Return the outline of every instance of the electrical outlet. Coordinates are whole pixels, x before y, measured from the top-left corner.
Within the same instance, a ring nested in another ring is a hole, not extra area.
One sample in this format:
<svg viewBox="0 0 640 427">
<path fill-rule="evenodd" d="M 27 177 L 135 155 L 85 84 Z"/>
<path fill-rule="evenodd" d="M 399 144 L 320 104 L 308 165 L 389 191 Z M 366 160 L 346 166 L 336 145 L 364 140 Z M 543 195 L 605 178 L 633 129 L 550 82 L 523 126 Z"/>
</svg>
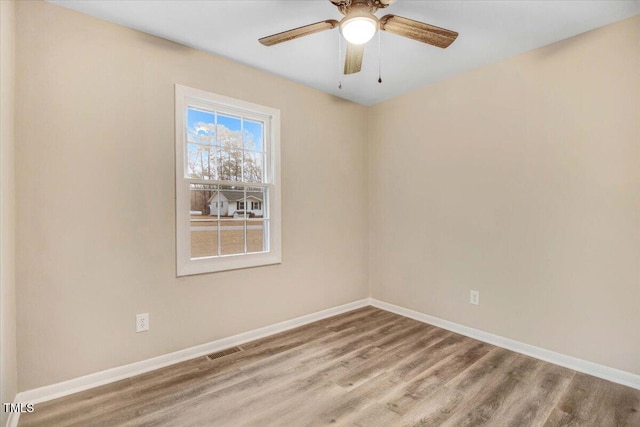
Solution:
<svg viewBox="0 0 640 427">
<path fill-rule="evenodd" d="M 470 293 L 470 303 L 474 305 L 479 305 L 480 296 L 480 292 L 479 291 L 471 290 Z"/>
<path fill-rule="evenodd" d="M 148 313 L 144 313 L 142 314 L 137 314 L 136 317 L 136 333 L 141 332 L 148 331 L 149 329 L 149 315 Z"/>
</svg>

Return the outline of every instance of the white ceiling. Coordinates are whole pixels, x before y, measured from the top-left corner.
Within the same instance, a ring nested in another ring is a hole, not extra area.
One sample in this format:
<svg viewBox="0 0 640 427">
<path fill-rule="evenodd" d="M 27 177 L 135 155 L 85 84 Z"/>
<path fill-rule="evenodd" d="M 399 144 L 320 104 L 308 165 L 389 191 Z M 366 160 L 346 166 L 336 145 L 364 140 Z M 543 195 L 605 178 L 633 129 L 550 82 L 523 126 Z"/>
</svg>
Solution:
<svg viewBox="0 0 640 427">
<path fill-rule="evenodd" d="M 375 14 L 379 17 L 391 13 L 459 32 L 459 38 L 445 50 L 383 32 L 381 38 L 383 84 L 378 84 L 378 36 L 367 45 L 361 73 L 339 77 L 343 59 L 338 63 L 338 28 L 270 47 L 263 46 L 256 40 L 265 36 L 330 18 L 339 20 L 342 16 L 328 0 L 279 1 L 263 0 L 200 1 L 176 0 L 49 0 L 53 3 L 240 62 L 364 105 L 370 105 L 447 77 L 524 52 L 640 13 L 640 0 L 533 0 L 493 1 L 471 0 L 420 1 L 400 0 Z M 342 80 L 342 89 L 338 88 L 338 80 Z"/>
</svg>

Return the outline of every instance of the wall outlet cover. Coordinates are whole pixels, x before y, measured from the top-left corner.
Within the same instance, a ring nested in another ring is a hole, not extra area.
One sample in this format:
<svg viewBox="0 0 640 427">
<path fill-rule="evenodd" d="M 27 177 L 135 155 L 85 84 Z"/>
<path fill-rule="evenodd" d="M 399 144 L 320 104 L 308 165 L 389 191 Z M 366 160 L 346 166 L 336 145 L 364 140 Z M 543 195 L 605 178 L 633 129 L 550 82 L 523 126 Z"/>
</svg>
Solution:
<svg viewBox="0 0 640 427">
<path fill-rule="evenodd" d="M 479 305 L 480 292 L 475 290 L 471 290 L 470 293 L 470 303 L 474 305 Z"/>
<path fill-rule="evenodd" d="M 149 314 L 147 313 L 143 313 L 141 314 L 137 314 L 136 317 L 136 333 L 147 331 L 149 330 Z"/>
</svg>

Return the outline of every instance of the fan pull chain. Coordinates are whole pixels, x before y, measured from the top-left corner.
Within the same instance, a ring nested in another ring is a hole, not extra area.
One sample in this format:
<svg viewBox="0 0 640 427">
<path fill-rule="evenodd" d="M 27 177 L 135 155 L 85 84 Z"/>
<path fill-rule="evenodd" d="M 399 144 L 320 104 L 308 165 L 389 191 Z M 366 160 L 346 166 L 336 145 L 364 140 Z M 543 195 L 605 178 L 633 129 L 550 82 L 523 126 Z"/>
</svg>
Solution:
<svg viewBox="0 0 640 427">
<path fill-rule="evenodd" d="M 378 45 L 379 73 L 378 83 L 382 84 L 381 71 L 381 32 L 379 27 L 378 32 Z"/>
<path fill-rule="evenodd" d="M 339 84 L 338 87 L 341 91 L 342 85 L 340 76 L 341 72 L 340 73 L 341 56 L 342 58 L 341 51 L 341 46 L 342 46 L 340 33 L 338 31 L 338 62 L 337 60 L 338 68 L 338 80 Z"/>
</svg>

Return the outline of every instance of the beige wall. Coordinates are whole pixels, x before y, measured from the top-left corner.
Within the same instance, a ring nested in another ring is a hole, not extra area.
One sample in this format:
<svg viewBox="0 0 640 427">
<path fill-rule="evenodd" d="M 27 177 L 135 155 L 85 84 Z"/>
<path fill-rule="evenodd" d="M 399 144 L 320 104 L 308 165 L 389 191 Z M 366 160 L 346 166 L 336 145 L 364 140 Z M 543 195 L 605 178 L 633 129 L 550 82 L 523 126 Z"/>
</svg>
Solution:
<svg viewBox="0 0 640 427">
<path fill-rule="evenodd" d="M 17 237 L 19 391 L 30 389 L 163 354 L 367 297 L 368 242 L 365 108 L 248 67 L 42 2 L 19 2 L 17 10 L 17 157 L 18 222 Z M 281 109 L 282 122 L 283 261 L 281 265 L 175 279 L 173 93 L 174 82 Z M 151 329 L 148 333 L 134 334 L 135 314 L 149 311 Z"/>
<path fill-rule="evenodd" d="M 0 381 L 1 385 L 0 402 L 13 402 L 17 389 L 15 278 L 15 207 L 14 133 L 15 57 L 14 47 L 15 41 L 15 1 L 0 1 L 0 245 Z M 8 414 L 0 408 L 0 425 L 5 425 Z"/>
<path fill-rule="evenodd" d="M 640 375 L 640 101 L 640 17 L 635 17 L 444 81 L 380 104 L 369 109 L 370 179 L 370 281 L 372 297 L 496 334 Z M 469 289 L 481 291 L 480 306 L 469 303 Z"/>
</svg>

